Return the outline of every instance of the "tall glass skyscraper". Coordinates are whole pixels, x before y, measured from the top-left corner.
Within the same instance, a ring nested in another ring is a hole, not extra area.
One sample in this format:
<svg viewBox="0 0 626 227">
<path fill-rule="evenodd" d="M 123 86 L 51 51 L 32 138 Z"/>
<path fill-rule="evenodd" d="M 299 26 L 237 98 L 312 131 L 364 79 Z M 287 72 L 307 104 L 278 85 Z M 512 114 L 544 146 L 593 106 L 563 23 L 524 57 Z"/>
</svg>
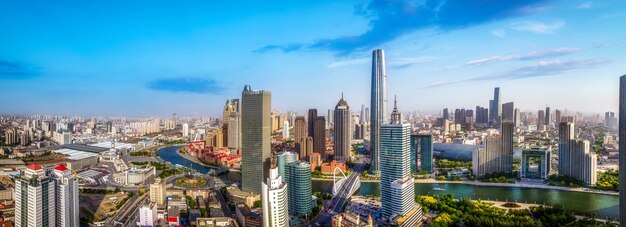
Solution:
<svg viewBox="0 0 626 227">
<path fill-rule="evenodd" d="M 271 110 L 271 93 L 267 91 L 252 90 L 250 86 L 246 85 L 242 94 L 242 110 L 241 119 L 242 123 L 241 127 L 242 131 L 242 191 L 260 194 L 262 181 L 269 177 L 271 146 L 271 126 L 270 122 Z"/>
<path fill-rule="evenodd" d="M 291 215 L 303 217 L 311 213 L 312 207 L 311 198 L 312 190 L 311 166 L 308 162 L 298 161 L 287 163 L 285 177 L 288 186 L 289 202 L 289 211 Z"/>
<path fill-rule="evenodd" d="M 619 158 L 619 175 L 620 189 L 619 191 L 620 195 L 619 201 L 620 213 L 620 222 L 622 225 L 626 225 L 626 159 L 626 75 L 620 76 L 619 93 Z"/>
<path fill-rule="evenodd" d="M 372 56 L 372 67 L 371 100 L 370 111 L 371 109 L 370 120 L 370 136 L 371 164 L 370 171 L 377 175 L 380 170 L 380 131 L 381 125 L 387 122 L 386 109 L 387 111 L 386 72 L 386 68 L 384 52 L 381 48 L 373 51 Z"/>
<path fill-rule="evenodd" d="M 494 99 L 491 101 L 490 99 L 490 114 L 491 112 L 490 121 L 491 121 L 493 125 L 497 125 L 500 122 L 502 114 L 502 109 L 500 95 L 500 89 L 499 87 L 495 87 L 494 92 Z"/>
<path fill-rule="evenodd" d="M 421 208 L 415 201 L 414 180 L 410 172 L 410 138 L 411 128 L 410 124 L 402 124 L 400 114 L 395 105 L 391 118 L 392 120 L 390 124 L 382 124 L 380 130 L 380 153 L 381 161 L 380 165 L 381 185 L 381 192 L 382 214 L 390 220 L 390 225 L 395 226 L 414 226 L 416 222 L 421 219 Z"/>
<path fill-rule="evenodd" d="M 433 159 L 433 142 L 431 134 L 419 134 L 417 135 L 411 135 L 410 138 L 411 150 L 410 154 L 411 158 L 411 171 L 416 172 L 420 170 L 428 171 L 428 173 L 432 173 L 433 171 L 432 163 Z M 420 164 L 418 169 L 417 161 L 419 155 Z"/>
</svg>

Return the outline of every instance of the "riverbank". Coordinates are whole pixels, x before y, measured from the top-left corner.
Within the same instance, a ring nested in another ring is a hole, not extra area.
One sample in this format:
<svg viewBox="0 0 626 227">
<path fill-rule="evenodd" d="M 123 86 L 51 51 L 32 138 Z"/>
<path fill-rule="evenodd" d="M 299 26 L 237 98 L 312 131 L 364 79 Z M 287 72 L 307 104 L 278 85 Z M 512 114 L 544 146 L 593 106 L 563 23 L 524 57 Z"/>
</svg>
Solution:
<svg viewBox="0 0 626 227">
<path fill-rule="evenodd" d="M 428 184 L 460 184 L 478 186 L 503 187 L 527 188 L 534 189 L 541 189 L 556 190 L 576 192 L 590 193 L 606 195 L 612 195 L 619 196 L 618 192 L 599 190 L 593 190 L 593 189 L 578 187 L 580 188 L 575 188 L 556 186 L 533 184 L 525 184 L 517 182 L 513 184 L 509 183 L 497 183 L 474 181 L 450 181 L 446 180 L 424 179 L 415 179 L 415 183 Z M 368 179 L 361 179 L 360 182 L 373 183 L 377 183 L 381 180 Z M 333 181 L 332 175 L 331 178 L 312 178 L 312 180 L 321 181 Z"/>
</svg>

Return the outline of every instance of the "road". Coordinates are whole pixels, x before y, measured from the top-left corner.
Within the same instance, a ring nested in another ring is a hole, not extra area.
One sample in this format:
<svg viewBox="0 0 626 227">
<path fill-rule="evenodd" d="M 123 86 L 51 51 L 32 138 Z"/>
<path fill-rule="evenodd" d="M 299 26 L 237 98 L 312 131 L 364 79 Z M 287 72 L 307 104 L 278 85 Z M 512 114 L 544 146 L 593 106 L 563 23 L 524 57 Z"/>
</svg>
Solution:
<svg viewBox="0 0 626 227">
<path fill-rule="evenodd" d="M 233 215 L 224 199 L 223 195 L 219 189 L 213 188 L 213 190 L 216 196 L 219 201 L 225 216 L 228 217 L 233 217 Z"/>
<path fill-rule="evenodd" d="M 122 222 L 127 219 L 128 216 L 134 213 L 136 214 L 139 207 L 140 207 L 139 204 L 143 203 L 147 199 L 148 193 L 138 197 L 134 196 L 127 201 L 120 208 L 112 217 L 108 218 L 105 222 L 105 226 L 125 226 L 129 224 L 127 223 Z M 121 225 L 119 224 L 122 223 Z"/>
<path fill-rule="evenodd" d="M 331 226 L 331 219 L 333 215 L 343 212 L 344 205 L 346 204 L 349 198 L 350 194 L 350 189 L 358 182 L 357 180 L 361 175 L 364 169 L 365 165 L 360 163 L 355 165 L 350 176 L 346 180 L 343 184 L 338 191 L 337 195 L 332 198 L 329 204 L 326 204 L 320 214 L 313 219 L 310 223 L 311 226 Z M 325 209 L 328 208 L 328 210 Z"/>
</svg>

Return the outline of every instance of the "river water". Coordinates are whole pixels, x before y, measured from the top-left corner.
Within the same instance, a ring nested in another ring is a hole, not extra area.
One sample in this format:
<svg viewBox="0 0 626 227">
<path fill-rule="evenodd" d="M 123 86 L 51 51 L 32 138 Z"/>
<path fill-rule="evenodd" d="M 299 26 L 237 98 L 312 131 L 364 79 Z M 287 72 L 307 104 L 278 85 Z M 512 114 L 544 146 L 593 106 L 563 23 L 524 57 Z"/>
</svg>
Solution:
<svg viewBox="0 0 626 227">
<path fill-rule="evenodd" d="M 538 189 L 494 186 L 480 186 L 461 184 L 445 183 L 431 184 L 415 183 L 415 190 L 417 195 L 452 194 L 457 198 L 466 197 L 473 199 L 508 201 L 513 201 L 540 204 L 553 205 L 557 204 L 563 205 L 565 209 L 574 211 L 580 213 L 589 213 L 594 212 L 598 214 L 598 218 L 609 218 L 618 219 L 619 215 L 619 205 L 618 196 L 579 192 L 566 191 L 546 189 Z M 161 148 L 157 151 L 161 158 L 174 164 L 179 164 L 185 166 L 191 166 L 199 172 L 206 173 L 210 170 L 210 168 L 198 165 L 184 158 L 177 153 L 179 146 Z M 380 188 L 378 182 L 362 182 L 360 189 L 356 192 L 361 195 L 380 195 Z M 332 181 L 319 181 L 315 180 L 312 185 L 314 192 L 326 192 L 330 193 L 332 189 Z M 240 180 L 240 174 L 236 172 L 229 172 L 225 177 L 236 180 Z M 446 190 L 433 190 L 436 188 L 444 189 Z"/>
</svg>

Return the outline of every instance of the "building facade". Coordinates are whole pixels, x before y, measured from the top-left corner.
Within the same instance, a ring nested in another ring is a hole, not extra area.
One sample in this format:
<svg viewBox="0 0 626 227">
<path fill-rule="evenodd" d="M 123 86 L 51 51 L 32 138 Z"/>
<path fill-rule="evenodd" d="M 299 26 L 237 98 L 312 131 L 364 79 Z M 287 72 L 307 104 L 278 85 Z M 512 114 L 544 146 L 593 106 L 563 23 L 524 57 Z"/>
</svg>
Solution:
<svg viewBox="0 0 626 227">
<path fill-rule="evenodd" d="M 619 131 L 619 169 L 626 170 L 626 75 L 620 76 L 619 91 L 619 125 L 618 123 Z M 626 223 L 626 183 L 622 183 L 626 181 L 626 171 L 619 171 L 619 182 L 621 182 L 619 191 L 620 195 L 619 199 L 620 217 L 620 223 Z"/>
<path fill-rule="evenodd" d="M 248 85 L 246 85 L 242 94 L 241 118 L 242 124 L 242 191 L 260 194 L 262 179 L 266 179 L 268 175 L 270 166 L 271 144 L 271 127 L 270 123 L 271 109 L 271 93 L 268 91 L 254 90 Z"/>
<path fill-rule="evenodd" d="M 319 116 L 315 118 L 314 125 L 313 146 L 313 152 L 317 152 L 321 154 L 323 159 L 326 159 L 326 121 L 324 116 Z"/>
<path fill-rule="evenodd" d="M 371 112 L 370 117 L 370 141 L 371 162 L 370 171 L 375 174 L 379 174 L 380 168 L 380 129 L 381 125 L 387 123 L 387 102 L 386 79 L 387 79 L 385 58 L 384 51 L 381 49 L 373 50 L 372 57 L 371 99 L 370 108 Z"/>
<path fill-rule="evenodd" d="M 52 170 L 50 176 L 55 185 L 56 205 L 56 226 L 73 227 L 79 227 L 79 201 L 78 178 L 74 175 L 70 169 L 63 165 L 59 165 Z"/>
<path fill-rule="evenodd" d="M 289 196 L 288 201 L 289 213 L 295 216 L 304 217 L 310 214 L 312 209 L 311 199 L 312 191 L 311 164 L 301 161 L 296 161 L 287 164 L 286 169 L 285 177 L 288 187 L 288 194 Z"/>
<path fill-rule="evenodd" d="M 282 177 L 278 173 L 278 168 L 271 168 L 266 182 L 262 182 L 262 198 L 263 220 L 263 226 L 268 227 L 278 227 L 289 226 L 288 193 L 288 188 Z"/>
<path fill-rule="evenodd" d="M 342 94 L 342 97 L 337 104 L 334 110 L 333 138 L 334 150 L 334 160 L 344 161 L 349 159 L 351 150 L 351 128 L 352 118 L 350 108 L 346 101 L 344 100 Z"/>
<path fill-rule="evenodd" d="M 39 227 L 44 226 L 52 226 L 56 225 L 56 209 L 55 185 L 54 181 L 47 176 L 42 166 L 35 164 L 30 164 L 26 169 L 21 172 L 19 177 L 15 180 L 15 226 Z"/>
</svg>

